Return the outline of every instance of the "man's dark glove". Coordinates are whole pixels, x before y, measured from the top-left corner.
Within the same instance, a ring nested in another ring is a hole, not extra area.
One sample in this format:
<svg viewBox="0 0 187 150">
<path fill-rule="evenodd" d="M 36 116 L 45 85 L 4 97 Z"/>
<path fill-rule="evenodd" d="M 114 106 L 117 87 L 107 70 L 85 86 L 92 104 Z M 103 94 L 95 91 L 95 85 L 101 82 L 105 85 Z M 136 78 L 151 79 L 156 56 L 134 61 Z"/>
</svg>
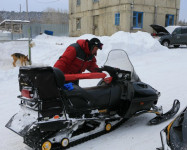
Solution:
<svg viewBox="0 0 187 150">
<path fill-rule="evenodd" d="M 98 72 L 102 73 L 102 68 L 95 68 L 96 72 Z"/>
</svg>

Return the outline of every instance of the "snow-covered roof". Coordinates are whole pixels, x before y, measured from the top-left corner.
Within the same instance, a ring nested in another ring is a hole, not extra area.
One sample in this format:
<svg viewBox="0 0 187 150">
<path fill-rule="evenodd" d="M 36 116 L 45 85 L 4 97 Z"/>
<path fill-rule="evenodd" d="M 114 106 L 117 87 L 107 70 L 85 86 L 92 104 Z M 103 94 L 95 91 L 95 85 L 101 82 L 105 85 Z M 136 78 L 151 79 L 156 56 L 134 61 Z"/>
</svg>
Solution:
<svg viewBox="0 0 187 150">
<path fill-rule="evenodd" d="M 1 25 L 6 22 L 20 23 L 29 23 L 31 21 L 25 20 L 11 20 L 7 19 L 3 21 L 0 23 L 0 25 Z"/>
</svg>

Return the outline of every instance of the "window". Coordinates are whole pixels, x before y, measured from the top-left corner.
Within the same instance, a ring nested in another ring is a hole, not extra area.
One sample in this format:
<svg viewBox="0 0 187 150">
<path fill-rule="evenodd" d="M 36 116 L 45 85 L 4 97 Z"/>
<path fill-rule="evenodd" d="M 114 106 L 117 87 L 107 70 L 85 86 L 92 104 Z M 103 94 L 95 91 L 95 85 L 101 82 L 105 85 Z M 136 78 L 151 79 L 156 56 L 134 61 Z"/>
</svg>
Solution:
<svg viewBox="0 0 187 150">
<path fill-rule="evenodd" d="M 182 34 L 187 34 L 187 28 L 185 27 L 183 27 L 182 30 Z"/>
<path fill-rule="evenodd" d="M 77 0 L 77 6 L 80 6 L 81 0 Z"/>
<path fill-rule="evenodd" d="M 174 25 L 174 15 L 167 14 L 166 16 L 165 25 L 166 26 Z"/>
<path fill-rule="evenodd" d="M 96 2 L 99 2 L 99 0 L 93 0 L 94 4 Z"/>
<path fill-rule="evenodd" d="M 115 25 L 118 26 L 120 25 L 120 13 L 116 13 L 115 16 Z"/>
<path fill-rule="evenodd" d="M 143 28 L 143 12 L 133 12 L 133 28 Z"/>
<path fill-rule="evenodd" d="M 81 28 L 81 18 L 77 18 L 76 21 L 76 26 L 77 30 L 80 30 Z"/>
<path fill-rule="evenodd" d="M 173 32 L 173 34 L 181 34 L 181 28 L 176 28 Z"/>
</svg>

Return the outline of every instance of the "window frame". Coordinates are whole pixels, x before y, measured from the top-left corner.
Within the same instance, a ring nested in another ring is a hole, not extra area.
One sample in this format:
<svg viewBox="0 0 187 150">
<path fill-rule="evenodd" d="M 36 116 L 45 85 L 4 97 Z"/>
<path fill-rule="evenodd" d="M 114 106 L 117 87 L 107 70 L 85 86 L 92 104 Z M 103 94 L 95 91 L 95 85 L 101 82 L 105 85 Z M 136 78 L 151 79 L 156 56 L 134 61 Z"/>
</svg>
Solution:
<svg viewBox="0 0 187 150">
<path fill-rule="evenodd" d="M 99 0 L 93 0 L 93 3 L 95 3 L 99 2 Z"/>
<path fill-rule="evenodd" d="M 119 13 L 115 13 L 115 25 L 118 26 L 120 25 L 120 13 L 118 12 Z"/>
<path fill-rule="evenodd" d="M 133 11 L 133 29 L 142 29 L 143 28 L 143 14 L 144 14 L 144 12 Z M 138 25 L 138 21 L 140 21 L 138 19 L 139 14 L 141 14 L 141 27 L 139 27 L 139 25 Z M 136 18 L 136 26 L 134 26 L 134 18 Z M 136 13 L 136 14 L 135 13 Z M 135 14 L 135 15 L 134 14 Z"/>
<path fill-rule="evenodd" d="M 165 21 L 165 26 L 168 27 L 166 26 L 170 26 L 174 25 L 174 17 L 175 15 L 170 14 L 166 14 Z M 169 19 L 171 15 L 172 19 L 172 24 L 170 24 L 170 19 Z M 167 17 L 168 15 L 168 19 Z"/>
</svg>

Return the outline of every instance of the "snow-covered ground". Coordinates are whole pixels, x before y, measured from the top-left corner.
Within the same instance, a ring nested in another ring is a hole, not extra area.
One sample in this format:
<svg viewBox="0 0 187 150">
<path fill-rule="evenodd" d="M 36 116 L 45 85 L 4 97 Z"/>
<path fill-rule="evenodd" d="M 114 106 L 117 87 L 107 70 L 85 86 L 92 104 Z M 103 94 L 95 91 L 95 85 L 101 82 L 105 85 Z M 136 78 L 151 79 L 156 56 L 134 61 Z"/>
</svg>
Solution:
<svg viewBox="0 0 187 150">
<path fill-rule="evenodd" d="M 169 49 L 160 45 L 158 41 L 152 38 L 149 34 L 144 32 L 128 33 L 120 31 L 110 36 L 106 36 L 98 37 L 104 44 L 103 50 L 98 52 L 97 61 L 99 66 L 102 66 L 108 53 L 112 49 L 116 49 L 118 48 L 126 50 L 134 66 L 137 73 L 142 81 L 149 84 L 162 93 L 159 99 L 158 105 L 162 105 L 165 111 L 171 108 L 174 99 L 179 99 L 181 103 L 180 112 L 187 104 L 187 60 L 187 48 L 185 47 L 174 49 Z M 16 97 L 20 94 L 18 82 L 19 62 L 17 62 L 18 67 L 13 67 L 12 62 L 11 53 L 20 52 L 27 55 L 27 43 L 21 42 L 8 42 L 4 43 L 0 43 L 0 119 L 0 133 L 1 149 L 8 150 L 32 150 L 23 143 L 23 139 L 16 134 L 6 128 L 5 125 L 8 121 L 19 109 L 19 101 Z M 115 130 L 107 134 L 94 139 L 71 148 L 71 150 L 96 150 L 105 149 L 114 150 L 112 149 L 121 150 L 155 150 L 156 148 L 161 146 L 160 137 L 159 133 L 171 120 L 158 125 L 152 126 L 147 125 L 147 122 L 155 116 L 154 114 L 144 114 L 140 116 L 132 118 Z M 41 35 L 32 40 L 36 44 L 32 49 L 32 61 L 33 65 L 48 65 L 53 66 L 56 61 L 66 48 L 69 45 L 79 39 L 89 39 L 95 36 L 88 34 L 80 37 L 56 37 L 45 35 Z M 86 80 L 85 82 L 83 79 L 80 83 L 81 86 L 90 86 L 98 84 L 96 80 L 90 81 Z M 118 63 L 120 69 L 120 62 L 119 64 Z"/>
</svg>

